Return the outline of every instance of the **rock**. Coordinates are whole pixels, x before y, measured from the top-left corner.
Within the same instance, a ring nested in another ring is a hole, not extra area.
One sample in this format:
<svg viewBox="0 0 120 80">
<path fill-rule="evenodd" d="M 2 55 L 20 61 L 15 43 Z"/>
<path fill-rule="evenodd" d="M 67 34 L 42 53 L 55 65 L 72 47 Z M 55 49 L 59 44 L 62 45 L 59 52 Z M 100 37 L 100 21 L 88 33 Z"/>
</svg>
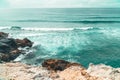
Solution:
<svg viewBox="0 0 120 80">
<path fill-rule="evenodd" d="M 16 39 L 16 44 L 17 42 L 18 47 L 24 47 L 29 46 L 27 47 L 32 47 L 33 43 L 33 41 L 32 43 L 29 39 L 25 38 L 23 40 L 19 39 Z"/>
<path fill-rule="evenodd" d="M 9 59 L 9 55 L 2 53 L 0 53 L 0 61 L 7 61 L 5 62 L 11 61 Z"/>
<path fill-rule="evenodd" d="M 17 44 L 15 40 L 16 39 L 10 38 L 4 38 L 6 39 L 1 39 L 0 42 L 7 44 L 10 48 L 11 46 L 11 49 L 17 49 L 18 47 L 17 48 Z"/>
<path fill-rule="evenodd" d="M 49 70 L 58 71 L 62 71 L 67 68 L 71 66 L 82 66 L 80 64 L 76 63 L 71 63 L 67 61 L 63 60 L 51 59 L 47 59 L 49 60 L 45 60 L 42 64 L 42 66 L 47 68 Z"/>
<path fill-rule="evenodd" d="M 10 50 L 10 48 L 7 44 L 0 42 L 0 53 L 8 53 Z"/>
<path fill-rule="evenodd" d="M 87 70 L 88 73 L 93 76 L 101 77 L 102 79 L 103 80 L 120 80 L 120 68 L 113 68 L 113 67 L 102 64 L 94 65 L 95 64 L 90 64 Z"/>
<path fill-rule="evenodd" d="M 8 33 L 0 32 L 0 38 L 7 38 L 8 37 Z"/>
<path fill-rule="evenodd" d="M 5 39 L 1 39 L 0 42 L 0 52 L 4 53 L 8 53 L 12 51 L 12 50 L 16 50 L 17 49 L 17 45 L 14 39 L 10 38 L 3 38 Z"/>
<path fill-rule="evenodd" d="M 13 62 L 15 63 L 6 63 L 0 64 L 0 80 L 53 80 L 48 76 L 50 75 L 48 70 L 46 70 L 43 68 L 39 66 L 38 67 L 36 66 L 37 67 L 30 65 L 28 65 L 20 63 L 16 62 L 18 63 Z"/>
<path fill-rule="evenodd" d="M 92 76 L 91 75 L 87 73 L 86 69 L 83 68 L 79 66 L 72 66 L 68 68 L 63 71 L 61 71 L 57 72 L 57 76 L 60 76 L 58 77 L 50 77 L 54 80 L 103 80 L 98 77 Z M 52 74 L 51 76 L 53 76 Z"/>
<path fill-rule="evenodd" d="M 3 32 L 0 32 L 0 61 L 5 61 L 6 62 L 16 59 L 19 55 L 24 53 L 25 50 L 23 49 L 24 50 L 20 49 L 22 50 L 17 49 L 20 47 L 28 47 L 26 46 L 31 47 L 32 47 L 33 43 L 33 41 L 32 43 L 29 39 L 25 38 L 22 40 L 18 39 L 8 38 L 8 34 Z"/>
<path fill-rule="evenodd" d="M 17 49 L 18 50 L 14 50 L 9 53 L 0 53 L 0 60 L 3 61 L 8 62 L 17 58 L 21 53 L 21 51 Z"/>
<path fill-rule="evenodd" d="M 22 52 L 20 50 L 16 49 L 16 50 L 11 51 L 9 55 L 9 60 L 13 60 L 17 58 Z"/>
</svg>

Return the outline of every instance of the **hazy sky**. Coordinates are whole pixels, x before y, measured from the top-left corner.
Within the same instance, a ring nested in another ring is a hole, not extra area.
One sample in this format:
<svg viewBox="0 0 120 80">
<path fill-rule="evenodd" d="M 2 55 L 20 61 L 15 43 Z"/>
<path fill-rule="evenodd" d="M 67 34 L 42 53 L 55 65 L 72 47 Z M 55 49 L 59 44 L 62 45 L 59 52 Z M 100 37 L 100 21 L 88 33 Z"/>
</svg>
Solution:
<svg viewBox="0 0 120 80">
<path fill-rule="evenodd" d="M 0 8 L 43 8 L 43 7 L 47 8 L 54 7 L 52 8 L 57 7 L 57 8 L 59 7 L 63 7 L 61 8 L 66 7 L 120 7 L 120 0 L 0 0 Z"/>
</svg>

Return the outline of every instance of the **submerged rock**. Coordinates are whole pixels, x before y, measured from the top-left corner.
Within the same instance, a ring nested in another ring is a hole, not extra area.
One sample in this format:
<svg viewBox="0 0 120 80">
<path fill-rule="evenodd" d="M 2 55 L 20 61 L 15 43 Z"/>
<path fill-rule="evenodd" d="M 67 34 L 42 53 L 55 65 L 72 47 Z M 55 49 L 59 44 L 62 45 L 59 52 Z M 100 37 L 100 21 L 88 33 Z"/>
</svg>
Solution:
<svg viewBox="0 0 120 80">
<path fill-rule="evenodd" d="M 49 60 L 45 60 L 42 64 L 42 66 L 47 68 L 49 70 L 58 71 L 62 71 L 71 66 L 82 66 L 80 64 L 76 63 L 71 63 L 67 61 L 63 60 L 51 59 L 47 59 Z"/>
</svg>

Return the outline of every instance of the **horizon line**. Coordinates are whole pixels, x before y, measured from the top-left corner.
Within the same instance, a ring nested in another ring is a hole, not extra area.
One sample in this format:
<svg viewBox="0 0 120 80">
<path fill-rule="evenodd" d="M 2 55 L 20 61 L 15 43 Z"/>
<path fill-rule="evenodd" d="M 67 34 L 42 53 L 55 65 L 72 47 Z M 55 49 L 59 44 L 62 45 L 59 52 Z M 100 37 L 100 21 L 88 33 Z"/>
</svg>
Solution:
<svg viewBox="0 0 120 80">
<path fill-rule="evenodd" d="M 87 8 L 85 9 L 89 8 L 87 9 L 92 8 L 102 8 L 100 9 L 109 8 L 120 8 L 120 7 L 38 7 L 40 8 L 36 7 L 37 8 L 33 7 L 30 8 L 29 6 L 29 8 L 25 7 L 21 8 L 23 7 L 19 8 L 0 8 L 1 9 L 50 9 L 54 8 L 52 9 L 57 8 L 62 8 L 60 9 L 65 8 Z"/>
</svg>

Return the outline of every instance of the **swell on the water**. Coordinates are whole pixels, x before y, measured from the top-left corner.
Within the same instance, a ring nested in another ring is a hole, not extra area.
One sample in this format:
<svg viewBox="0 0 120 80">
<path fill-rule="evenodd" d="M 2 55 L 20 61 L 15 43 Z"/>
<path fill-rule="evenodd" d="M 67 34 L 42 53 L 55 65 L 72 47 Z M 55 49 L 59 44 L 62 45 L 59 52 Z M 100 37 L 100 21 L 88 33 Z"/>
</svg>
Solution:
<svg viewBox="0 0 120 80">
<path fill-rule="evenodd" d="M 89 21 L 91 20 L 78 21 L 76 20 L 75 22 L 74 20 L 72 21 L 65 20 L 67 21 L 59 20 L 60 21 L 52 20 L 16 20 L 13 22 L 53 22 L 57 23 L 55 22 L 68 23 L 85 23 L 83 24 L 92 23 L 120 23 L 120 21 L 115 21 L 109 20 L 111 21 L 107 20 L 109 21 L 105 20 L 95 20 L 95 21 L 93 20 Z"/>
<path fill-rule="evenodd" d="M 86 18 L 93 19 L 120 19 L 120 17 L 88 17 Z"/>
</svg>

